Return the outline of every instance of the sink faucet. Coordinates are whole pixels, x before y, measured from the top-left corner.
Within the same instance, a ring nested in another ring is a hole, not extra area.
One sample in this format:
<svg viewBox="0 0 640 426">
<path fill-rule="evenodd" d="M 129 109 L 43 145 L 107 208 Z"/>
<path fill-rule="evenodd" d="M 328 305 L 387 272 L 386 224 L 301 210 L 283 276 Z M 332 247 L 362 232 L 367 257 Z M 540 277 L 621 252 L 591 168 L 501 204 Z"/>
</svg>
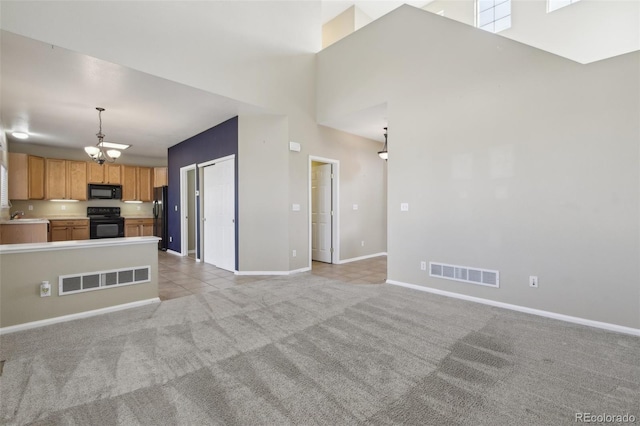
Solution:
<svg viewBox="0 0 640 426">
<path fill-rule="evenodd" d="M 12 214 L 11 213 L 10 219 L 12 220 L 16 219 L 17 216 L 24 216 L 24 212 L 22 211 L 17 211 Z"/>
</svg>

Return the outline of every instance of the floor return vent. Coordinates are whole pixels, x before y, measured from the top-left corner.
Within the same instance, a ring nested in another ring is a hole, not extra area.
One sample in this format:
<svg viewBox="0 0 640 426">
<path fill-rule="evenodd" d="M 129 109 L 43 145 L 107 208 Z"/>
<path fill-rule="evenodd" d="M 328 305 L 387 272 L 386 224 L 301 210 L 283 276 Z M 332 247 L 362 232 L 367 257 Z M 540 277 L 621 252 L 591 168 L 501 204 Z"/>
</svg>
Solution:
<svg viewBox="0 0 640 426">
<path fill-rule="evenodd" d="M 67 295 L 76 293 L 103 289 L 150 282 L 150 266 L 141 266 L 105 271 L 91 272 L 69 275 L 59 276 L 59 295 Z"/>
</svg>

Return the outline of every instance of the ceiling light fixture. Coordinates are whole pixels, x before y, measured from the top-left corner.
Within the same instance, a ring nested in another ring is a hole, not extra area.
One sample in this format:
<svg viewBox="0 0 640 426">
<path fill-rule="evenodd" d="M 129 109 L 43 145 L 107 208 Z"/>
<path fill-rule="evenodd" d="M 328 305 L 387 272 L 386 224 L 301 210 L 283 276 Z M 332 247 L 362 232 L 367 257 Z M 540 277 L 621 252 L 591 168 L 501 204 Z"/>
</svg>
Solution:
<svg viewBox="0 0 640 426">
<path fill-rule="evenodd" d="M 387 141 L 387 136 L 388 138 L 387 131 L 387 127 L 384 127 L 384 136 L 385 140 L 384 145 L 382 151 L 379 151 L 378 154 L 380 158 L 385 160 L 386 161 L 388 160 Z"/>
<path fill-rule="evenodd" d="M 105 136 L 102 132 L 102 124 L 101 113 L 106 110 L 100 107 L 96 107 L 99 118 L 99 131 L 96 135 L 98 139 L 97 145 L 93 146 L 88 146 L 84 148 L 85 152 L 96 162 L 101 165 L 105 162 L 113 163 L 116 159 L 120 157 L 121 152 L 115 149 L 106 149 L 111 147 L 107 145 L 104 141 Z"/>
<path fill-rule="evenodd" d="M 18 139 L 28 139 L 29 136 L 28 133 L 22 132 L 18 132 L 18 131 L 12 133 L 12 136 Z"/>
</svg>

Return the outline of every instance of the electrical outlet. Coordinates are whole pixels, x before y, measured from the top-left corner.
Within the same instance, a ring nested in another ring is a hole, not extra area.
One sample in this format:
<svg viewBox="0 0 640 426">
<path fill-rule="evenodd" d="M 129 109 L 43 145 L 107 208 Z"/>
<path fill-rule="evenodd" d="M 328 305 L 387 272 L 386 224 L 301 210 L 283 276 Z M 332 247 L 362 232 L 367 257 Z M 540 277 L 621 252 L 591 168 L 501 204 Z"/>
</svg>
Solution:
<svg viewBox="0 0 640 426">
<path fill-rule="evenodd" d="M 29 204 L 31 205 L 28 205 L 28 210 L 31 211 L 33 210 L 33 205 Z"/>
<path fill-rule="evenodd" d="M 538 286 L 538 277 L 536 276 L 530 276 L 529 279 L 529 286 L 532 287 L 537 288 Z"/>
<path fill-rule="evenodd" d="M 136 206 L 138 211 L 142 209 L 141 208 L 140 206 Z"/>
<path fill-rule="evenodd" d="M 421 261 L 420 264 L 420 269 L 424 271 L 426 271 L 427 267 L 427 265 L 426 261 Z"/>
<path fill-rule="evenodd" d="M 409 204 L 407 203 L 401 203 L 401 211 L 409 211 Z"/>
<path fill-rule="evenodd" d="M 50 283 L 47 281 L 42 281 L 40 287 L 40 297 L 47 297 L 51 295 L 51 290 Z"/>
<path fill-rule="evenodd" d="M 364 247 L 365 246 L 365 242 L 363 241 L 361 241 L 361 246 Z"/>
<path fill-rule="evenodd" d="M 292 257 L 297 257 L 297 250 L 293 249 L 295 250 L 292 250 Z"/>
<path fill-rule="evenodd" d="M 61 210 L 66 210 L 66 205 L 61 205 Z"/>
<path fill-rule="evenodd" d="M 172 238 L 170 235 L 169 240 L 169 242 L 172 242 Z"/>
</svg>

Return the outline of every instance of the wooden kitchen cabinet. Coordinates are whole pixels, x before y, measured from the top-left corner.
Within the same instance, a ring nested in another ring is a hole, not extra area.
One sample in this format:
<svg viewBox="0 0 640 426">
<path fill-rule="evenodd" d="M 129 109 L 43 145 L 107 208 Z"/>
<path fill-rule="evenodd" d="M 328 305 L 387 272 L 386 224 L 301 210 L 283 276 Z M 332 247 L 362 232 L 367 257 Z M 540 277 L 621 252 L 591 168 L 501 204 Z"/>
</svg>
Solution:
<svg viewBox="0 0 640 426">
<path fill-rule="evenodd" d="M 67 199 L 66 188 L 66 160 L 56 159 L 45 159 L 45 166 L 46 175 L 45 184 L 45 199 Z"/>
<path fill-rule="evenodd" d="M 0 224 L 0 244 L 13 244 L 34 243 L 47 242 L 47 223 L 9 223 L 9 224 Z"/>
<path fill-rule="evenodd" d="M 44 199 L 44 178 L 45 162 L 44 158 L 20 153 L 16 153 L 8 152 L 9 165 L 8 176 L 8 194 L 10 200 Z"/>
<path fill-rule="evenodd" d="M 139 201 L 148 202 L 152 200 L 152 169 L 148 167 L 126 166 L 122 165 L 122 172 L 123 181 L 122 186 L 122 201 Z"/>
<path fill-rule="evenodd" d="M 111 184 L 121 184 L 122 182 L 121 171 L 122 173 L 121 165 L 110 164 L 106 163 L 102 165 L 95 162 L 87 162 L 88 170 L 88 183 Z"/>
<path fill-rule="evenodd" d="M 86 162 L 82 161 L 67 161 L 67 194 L 68 198 L 82 201 L 87 200 L 87 173 Z"/>
<path fill-rule="evenodd" d="M 83 161 L 78 161 L 55 159 L 45 159 L 45 166 L 46 175 L 45 182 L 45 199 L 78 200 L 87 200 L 87 163 Z"/>
<path fill-rule="evenodd" d="M 138 201 L 148 202 L 152 201 L 153 194 L 152 179 L 152 168 L 146 167 L 138 167 Z"/>
<path fill-rule="evenodd" d="M 89 219 L 74 219 L 72 220 L 50 220 L 49 241 L 58 241 L 81 240 L 89 239 Z"/>
<path fill-rule="evenodd" d="M 168 183 L 167 167 L 155 167 L 153 170 L 154 176 L 153 183 L 153 187 L 159 187 L 166 186 Z"/>
<path fill-rule="evenodd" d="M 149 218 L 145 218 L 135 219 L 125 218 L 125 237 L 150 236 L 154 236 L 153 227 L 153 219 Z"/>
</svg>

